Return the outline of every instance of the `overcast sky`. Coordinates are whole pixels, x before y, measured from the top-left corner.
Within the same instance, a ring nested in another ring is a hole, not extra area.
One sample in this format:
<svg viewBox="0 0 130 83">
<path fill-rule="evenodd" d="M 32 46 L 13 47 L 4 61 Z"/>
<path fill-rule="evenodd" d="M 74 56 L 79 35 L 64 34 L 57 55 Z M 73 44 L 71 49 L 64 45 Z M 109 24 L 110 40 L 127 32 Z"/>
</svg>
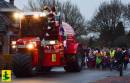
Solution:
<svg viewBox="0 0 130 83">
<path fill-rule="evenodd" d="M 111 0 L 70 0 L 73 2 L 71 3 L 77 4 L 80 10 L 83 15 L 83 17 L 84 15 L 86 19 L 89 20 L 96 12 L 96 11 L 101 3 L 105 1 L 108 2 Z M 18 8 L 22 9 L 24 5 L 26 5 L 28 0 L 15 0 L 15 4 Z M 120 0 L 125 4 L 130 3 L 130 0 Z M 66 0 L 59 0 L 62 1 L 68 1 Z M 5 0 L 8 1 L 10 0 Z"/>
</svg>

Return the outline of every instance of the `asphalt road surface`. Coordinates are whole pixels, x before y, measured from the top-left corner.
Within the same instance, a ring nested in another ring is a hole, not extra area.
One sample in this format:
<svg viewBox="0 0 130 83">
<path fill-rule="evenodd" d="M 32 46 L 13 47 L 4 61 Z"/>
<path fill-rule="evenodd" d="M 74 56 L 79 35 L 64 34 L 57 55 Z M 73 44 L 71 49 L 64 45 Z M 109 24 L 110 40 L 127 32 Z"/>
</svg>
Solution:
<svg viewBox="0 0 130 83">
<path fill-rule="evenodd" d="M 74 73 L 69 73 L 65 72 L 63 68 L 55 68 L 49 73 L 38 73 L 31 77 L 25 78 L 16 78 L 14 75 L 13 78 L 12 82 L 9 83 L 91 83 L 95 81 L 96 80 L 102 79 L 108 77 L 115 76 L 119 76 L 119 72 L 115 71 L 103 70 L 105 71 L 99 70 L 95 70 L 83 69 L 83 71 L 81 72 L 76 73 L 72 72 Z M 125 72 L 124 70 L 124 75 L 128 75 L 126 74 L 130 73 L 130 64 L 129 67 Z"/>
</svg>

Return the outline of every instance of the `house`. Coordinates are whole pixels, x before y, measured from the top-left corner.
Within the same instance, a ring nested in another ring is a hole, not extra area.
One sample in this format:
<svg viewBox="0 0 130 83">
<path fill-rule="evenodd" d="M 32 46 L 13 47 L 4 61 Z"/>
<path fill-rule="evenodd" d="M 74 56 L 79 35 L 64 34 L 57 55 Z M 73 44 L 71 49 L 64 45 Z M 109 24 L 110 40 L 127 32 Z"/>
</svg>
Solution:
<svg viewBox="0 0 130 83">
<path fill-rule="evenodd" d="M 12 16 L 14 12 L 19 11 L 21 11 L 15 7 L 17 6 L 14 6 L 14 0 L 9 0 L 9 2 L 8 2 L 4 0 L 0 0 L 0 49 L 1 53 L 8 54 L 10 51 L 10 41 L 12 37 L 17 35 L 17 30 L 16 32 L 17 28 L 15 25 L 15 21 L 13 17 Z"/>
</svg>

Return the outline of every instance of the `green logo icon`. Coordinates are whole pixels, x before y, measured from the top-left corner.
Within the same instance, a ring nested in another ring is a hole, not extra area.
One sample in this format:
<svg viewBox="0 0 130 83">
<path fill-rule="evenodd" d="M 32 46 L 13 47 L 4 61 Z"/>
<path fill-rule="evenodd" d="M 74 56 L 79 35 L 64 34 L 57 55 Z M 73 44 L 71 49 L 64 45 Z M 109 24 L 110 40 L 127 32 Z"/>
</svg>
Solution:
<svg viewBox="0 0 130 83">
<path fill-rule="evenodd" d="M 2 70 L 2 81 L 6 82 L 4 81 L 8 82 L 11 81 L 11 70 Z"/>
<path fill-rule="evenodd" d="M 9 79 L 7 71 L 5 71 L 3 77 L 4 79 L 2 80 L 8 80 Z"/>
</svg>

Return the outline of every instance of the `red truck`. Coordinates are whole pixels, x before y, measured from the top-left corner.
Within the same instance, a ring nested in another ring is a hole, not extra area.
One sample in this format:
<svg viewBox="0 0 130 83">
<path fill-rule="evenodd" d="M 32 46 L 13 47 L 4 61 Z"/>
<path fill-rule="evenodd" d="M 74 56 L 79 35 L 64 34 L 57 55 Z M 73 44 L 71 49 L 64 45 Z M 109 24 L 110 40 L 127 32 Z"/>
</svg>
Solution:
<svg viewBox="0 0 130 83">
<path fill-rule="evenodd" d="M 73 28 L 68 24 L 64 22 L 61 22 L 61 20 L 54 20 L 54 19 L 50 21 L 49 15 L 46 15 L 42 12 L 27 12 L 29 13 L 24 13 L 22 17 L 21 15 L 19 16 L 23 18 L 19 20 L 20 24 L 20 37 L 18 40 L 14 41 L 12 41 L 12 45 L 13 49 L 16 49 L 16 53 L 13 55 L 12 60 L 12 67 L 13 71 L 16 76 L 16 77 L 27 76 L 32 74 L 32 69 L 36 70 L 34 71 L 39 71 L 48 72 L 54 67 L 64 67 L 64 69 L 68 72 L 79 72 L 82 70 L 83 64 L 83 56 L 84 54 L 83 49 L 81 44 L 76 41 L 75 34 Z"/>
</svg>

